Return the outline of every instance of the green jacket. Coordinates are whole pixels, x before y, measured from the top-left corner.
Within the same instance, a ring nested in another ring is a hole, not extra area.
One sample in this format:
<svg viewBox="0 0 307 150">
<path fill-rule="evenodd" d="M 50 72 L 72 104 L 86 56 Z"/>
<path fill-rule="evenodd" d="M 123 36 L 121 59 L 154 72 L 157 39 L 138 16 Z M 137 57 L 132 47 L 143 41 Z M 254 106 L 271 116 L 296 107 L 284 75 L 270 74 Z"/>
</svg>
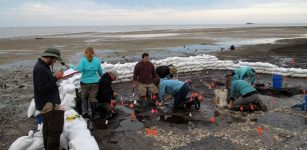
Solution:
<svg viewBox="0 0 307 150">
<path fill-rule="evenodd" d="M 233 80 L 231 84 L 230 97 L 231 100 L 233 100 L 238 97 L 243 96 L 248 93 L 255 91 L 257 90 L 246 81 L 244 80 Z"/>
<path fill-rule="evenodd" d="M 232 80 L 245 80 L 246 78 L 250 77 L 249 83 L 250 82 L 252 84 L 254 84 L 256 81 L 256 71 L 251 67 L 245 66 L 241 66 L 243 67 L 240 67 L 236 69 L 235 69 L 234 73 L 235 71 L 235 75 L 234 75 Z"/>
</svg>

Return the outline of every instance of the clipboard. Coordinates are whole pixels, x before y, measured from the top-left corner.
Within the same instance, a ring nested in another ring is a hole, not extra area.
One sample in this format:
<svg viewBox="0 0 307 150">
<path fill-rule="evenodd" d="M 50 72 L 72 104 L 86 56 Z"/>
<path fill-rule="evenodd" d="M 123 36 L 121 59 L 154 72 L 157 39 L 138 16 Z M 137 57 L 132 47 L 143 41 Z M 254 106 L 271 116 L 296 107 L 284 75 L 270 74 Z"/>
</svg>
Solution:
<svg viewBox="0 0 307 150">
<path fill-rule="evenodd" d="M 65 70 L 63 73 L 63 77 L 61 79 L 73 76 L 75 74 L 80 73 L 78 71 L 70 68 L 70 69 Z"/>
</svg>

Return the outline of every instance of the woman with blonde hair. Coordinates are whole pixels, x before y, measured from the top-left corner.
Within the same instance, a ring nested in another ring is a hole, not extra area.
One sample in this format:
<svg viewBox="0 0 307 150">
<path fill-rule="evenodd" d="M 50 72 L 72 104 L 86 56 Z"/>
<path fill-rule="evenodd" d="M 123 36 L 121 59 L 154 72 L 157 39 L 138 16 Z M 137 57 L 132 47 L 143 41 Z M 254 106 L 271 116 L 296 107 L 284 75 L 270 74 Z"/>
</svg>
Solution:
<svg viewBox="0 0 307 150">
<path fill-rule="evenodd" d="M 104 72 L 104 70 L 101 66 L 101 60 L 98 58 L 94 56 L 94 50 L 92 47 L 88 47 L 85 51 L 84 53 L 84 57 L 82 57 L 78 66 L 76 69 L 82 74 L 80 81 L 81 86 L 82 106 L 83 117 L 87 118 L 89 117 L 88 110 L 88 104 L 90 101 L 92 114 L 92 119 L 96 118 L 95 117 L 96 106 L 97 100 L 96 98 L 99 86 L 98 84 L 100 76 L 102 76 Z"/>
</svg>

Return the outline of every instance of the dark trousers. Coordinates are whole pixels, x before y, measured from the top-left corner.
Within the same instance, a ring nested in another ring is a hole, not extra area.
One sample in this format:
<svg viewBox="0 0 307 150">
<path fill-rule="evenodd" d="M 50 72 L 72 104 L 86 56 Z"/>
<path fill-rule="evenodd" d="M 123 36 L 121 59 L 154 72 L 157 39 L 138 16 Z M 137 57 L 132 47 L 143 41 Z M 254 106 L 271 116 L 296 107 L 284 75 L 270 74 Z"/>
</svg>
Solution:
<svg viewBox="0 0 307 150">
<path fill-rule="evenodd" d="M 183 106 L 183 104 L 186 99 L 186 97 L 188 93 L 189 89 L 187 85 L 185 83 L 180 89 L 174 96 L 174 109 L 176 109 L 181 106 Z"/>
<path fill-rule="evenodd" d="M 45 150 L 59 150 L 60 144 L 60 136 L 63 131 L 64 119 L 64 111 L 60 110 L 53 110 L 44 114 L 43 115 L 44 120 L 43 127 L 43 134 L 44 146 Z"/>
</svg>

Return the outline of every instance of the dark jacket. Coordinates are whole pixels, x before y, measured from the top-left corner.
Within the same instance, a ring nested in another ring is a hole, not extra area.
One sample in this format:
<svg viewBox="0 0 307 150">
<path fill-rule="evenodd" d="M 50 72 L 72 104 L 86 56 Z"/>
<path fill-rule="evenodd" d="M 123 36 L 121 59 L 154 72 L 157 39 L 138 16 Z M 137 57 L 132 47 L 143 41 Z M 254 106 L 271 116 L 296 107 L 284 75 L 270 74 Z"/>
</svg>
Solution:
<svg viewBox="0 0 307 150">
<path fill-rule="evenodd" d="M 145 63 L 142 61 L 141 61 L 137 63 L 134 69 L 134 71 L 133 80 L 138 81 L 140 83 L 145 84 L 149 84 L 153 83 L 153 80 L 156 76 L 154 65 L 151 62 Z"/>
<path fill-rule="evenodd" d="M 59 92 L 57 84 L 56 85 L 57 80 L 53 75 L 48 64 L 47 64 L 43 61 L 40 59 L 38 59 L 33 71 L 33 80 L 34 90 L 34 94 L 36 109 L 38 110 L 42 110 L 44 106 L 47 102 L 50 102 L 54 104 L 60 104 L 61 102 L 59 94 Z"/>
<path fill-rule="evenodd" d="M 107 103 L 111 102 L 111 99 L 115 99 L 114 95 L 114 91 L 112 87 L 112 80 L 109 74 L 108 73 L 104 73 L 102 77 L 100 78 L 99 83 L 99 89 L 97 95 L 97 99 L 99 103 Z"/>
<path fill-rule="evenodd" d="M 173 76 L 170 72 L 170 70 L 169 66 L 160 66 L 156 68 L 156 72 L 159 76 L 161 78 L 173 78 Z"/>
</svg>

